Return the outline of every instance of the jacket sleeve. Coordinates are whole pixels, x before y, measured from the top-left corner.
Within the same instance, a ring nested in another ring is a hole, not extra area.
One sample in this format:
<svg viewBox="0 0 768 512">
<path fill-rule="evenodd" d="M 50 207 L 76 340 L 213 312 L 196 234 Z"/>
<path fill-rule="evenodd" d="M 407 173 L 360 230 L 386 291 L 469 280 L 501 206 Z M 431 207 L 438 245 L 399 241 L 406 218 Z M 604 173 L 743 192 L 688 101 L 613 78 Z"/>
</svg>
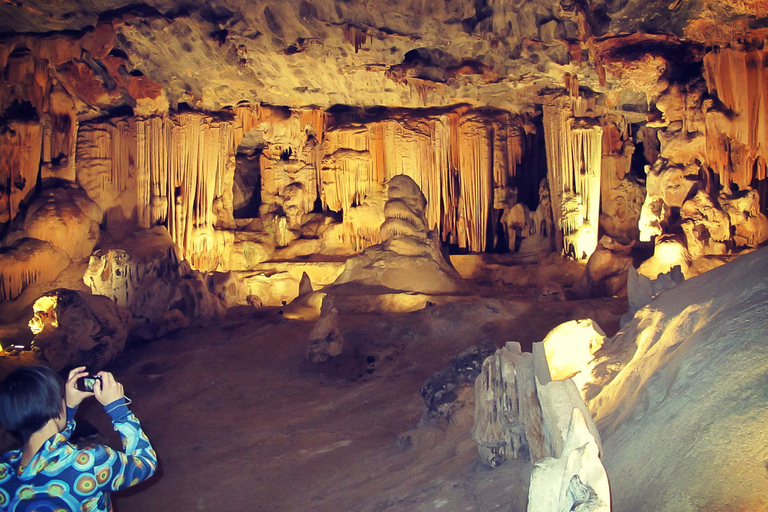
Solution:
<svg viewBox="0 0 768 512">
<path fill-rule="evenodd" d="M 127 488 L 147 479 L 154 474 L 157 464 L 157 456 L 148 439 L 141 428 L 139 421 L 133 414 L 129 413 L 121 419 L 113 422 L 114 428 L 121 435 L 124 452 L 120 452 L 106 446 L 95 447 L 93 471 L 94 484 L 105 491 L 114 491 Z"/>
</svg>

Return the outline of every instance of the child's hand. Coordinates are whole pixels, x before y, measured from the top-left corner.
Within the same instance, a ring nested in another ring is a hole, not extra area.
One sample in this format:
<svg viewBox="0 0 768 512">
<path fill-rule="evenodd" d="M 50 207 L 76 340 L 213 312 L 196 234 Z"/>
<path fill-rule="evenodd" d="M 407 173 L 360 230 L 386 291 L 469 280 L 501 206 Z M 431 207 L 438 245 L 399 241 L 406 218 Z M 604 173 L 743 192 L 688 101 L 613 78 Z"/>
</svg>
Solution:
<svg viewBox="0 0 768 512">
<path fill-rule="evenodd" d="M 101 378 L 94 383 L 94 393 L 96 398 L 101 404 L 105 406 L 123 397 L 124 393 L 123 386 L 115 380 L 113 375 L 109 372 L 101 371 L 97 375 Z"/>
<path fill-rule="evenodd" d="M 87 376 L 89 372 L 86 371 L 85 366 L 81 366 L 73 369 L 70 371 L 67 382 L 65 384 L 66 405 L 70 408 L 75 408 L 86 398 L 93 395 L 93 393 L 78 390 L 76 386 L 77 380 L 82 377 Z"/>
</svg>

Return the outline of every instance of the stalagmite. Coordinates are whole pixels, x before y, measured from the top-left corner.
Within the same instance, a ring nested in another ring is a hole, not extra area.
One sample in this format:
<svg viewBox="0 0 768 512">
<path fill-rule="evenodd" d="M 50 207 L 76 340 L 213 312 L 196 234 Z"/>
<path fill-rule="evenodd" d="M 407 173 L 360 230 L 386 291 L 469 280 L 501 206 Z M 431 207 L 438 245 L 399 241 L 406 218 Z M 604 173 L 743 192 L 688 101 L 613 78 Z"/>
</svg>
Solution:
<svg viewBox="0 0 768 512">
<path fill-rule="evenodd" d="M 487 249 L 504 205 L 494 201 L 494 195 L 507 196 L 525 150 L 523 119 L 494 111 L 471 111 L 459 110 L 436 115 L 428 114 L 421 116 L 397 114 L 386 120 L 372 122 L 366 125 L 350 124 L 331 128 L 325 133 L 323 166 L 320 180 L 321 198 L 324 206 L 335 211 L 346 211 L 365 201 L 370 192 L 394 176 L 407 175 L 419 185 L 428 201 L 426 215 L 429 229 L 438 229 L 443 239 L 477 252 Z"/>
<path fill-rule="evenodd" d="M 536 372 L 533 353 L 522 353 L 519 342 L 508 342 L 506 346 L 484 361 L 481 374 L 477 378 L 475 384 L 475 418 L 471 438 L 477 443 L 481 459 L 487 465 L 495 467 L 510 459 L 518 459 L 529 460 L 533 463 L 542 458 L 551 456 L 549 443 L 545 442 L 542 414 L 536 388 Z"/>
</svg>

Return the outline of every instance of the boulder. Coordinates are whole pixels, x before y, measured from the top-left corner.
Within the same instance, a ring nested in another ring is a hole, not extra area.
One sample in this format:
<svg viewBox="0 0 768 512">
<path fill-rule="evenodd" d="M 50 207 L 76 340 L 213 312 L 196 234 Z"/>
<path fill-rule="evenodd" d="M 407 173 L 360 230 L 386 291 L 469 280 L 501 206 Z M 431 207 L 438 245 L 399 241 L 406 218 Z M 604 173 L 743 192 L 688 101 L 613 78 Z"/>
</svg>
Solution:
<svg viewBox="0 0 768 512">
<path fill-rule="evenodd" d="M 590 256 L 580 282 L 576 287 L 576 292 L 580 297 L 585 298 L 608 296 L 622 296 L 626 294 L 626 270 L 633 263 L 632 247 L 623 245 L 605 236 L 600 241 L 595 251 Z"/>
<path fill-rule="evenodd" d="M 42 356 L 54 370 L 83 365 L 87 366 L 90 371 L 98 371 L 114 359 L 123 349 L 127 338 L 131 315 L 127 309 L 116 304 L 109 298 L 66 289 L 56 289 L 40 297 L 33 306 L 34 316 L 29 323 L 30 328 L 35 335 L 33 347 L 40 350 Z"/>
<path fill-rule="evenodd" d="M 105 247 L 95 252 L 90 258 L 88 267 L 82 279 L 93 293 L 111 298 L 116 304 L 128 308 L 135 317 L 153 319 L 168 310 L 168 305 L 173 293 L 173 282 L 181 276 L 183 271 L 177 248 L 164 227 L 158 227 L 139 231 L 115 248 Z"/>
<path fill-rule="evenodd" d="M 588 374 L 595 353 L 601 348 L 605 340 L 605 334 L 593 320 L 589 319 L 574 320 L 561 324 L 550 331 L 542 342 L 552 380 L 564 380 L 586 370 Z"/>
</svg>

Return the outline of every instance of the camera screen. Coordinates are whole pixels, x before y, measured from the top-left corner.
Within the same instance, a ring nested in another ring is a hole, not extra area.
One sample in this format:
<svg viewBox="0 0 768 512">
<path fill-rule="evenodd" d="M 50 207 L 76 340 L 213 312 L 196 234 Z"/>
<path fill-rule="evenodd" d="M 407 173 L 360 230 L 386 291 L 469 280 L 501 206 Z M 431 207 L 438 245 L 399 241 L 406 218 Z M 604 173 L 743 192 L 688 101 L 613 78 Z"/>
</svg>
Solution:
<svg viewBox="0 0 768 512">
<path fill-rule="evenodd" d="M 94 387 L 94 384 L 98 377 L 81 377 L 78 382 L 78 387 L 81 391 L 85 391 L 92 392 Z"/>
</svg>

